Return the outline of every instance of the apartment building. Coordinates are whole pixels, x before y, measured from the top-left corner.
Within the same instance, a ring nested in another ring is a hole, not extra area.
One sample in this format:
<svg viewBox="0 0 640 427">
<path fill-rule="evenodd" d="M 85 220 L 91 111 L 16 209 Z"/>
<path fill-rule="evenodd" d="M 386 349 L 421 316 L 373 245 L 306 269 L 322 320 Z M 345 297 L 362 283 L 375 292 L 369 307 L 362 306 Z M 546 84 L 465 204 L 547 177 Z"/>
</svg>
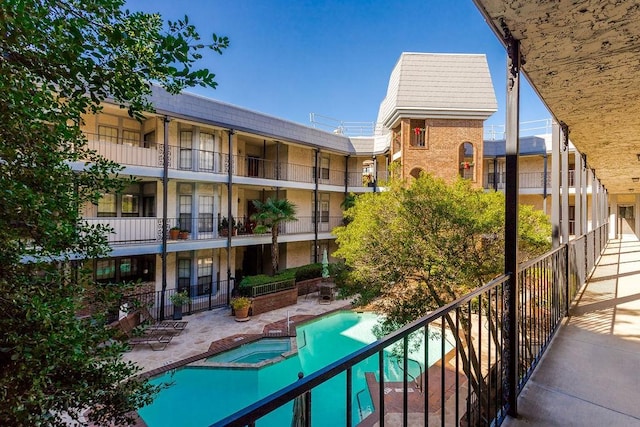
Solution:
<svg viewBox="0 0 640 427">
<path fill-rule="evenodd" d="M 483 185 L 483 121 L 498 109 L 485 55 L 458 55 L 403 53 L 391 74 L 387 95 L 381 103 L 377 125 L 371 135 L 350 136 L 314 128 L 188 93 L 173 96 L 154 86 L 151 99 L 156 111 L 140 123 L 115 105 L 106 105 L 99 114 L 85 116 L 83 128 L 92 149 L 125 167 L 121 174 L 135 176 L 136 182 L 119 194 L 105 194 L 97 205 L 85 206 L 83 217 L 91 224 L 108 224 L 114 231 L 108 236 L 112 251 L 109 258 L 90 261 L 96 280 L 107 282 L 140 280 L 140 292 L 188 290 L 194 305 L 210 307 L 227 303 L 236 277 L 270 272 L 271 234 L 254 234 L 253 201 L 271 197 L 286 198 L 297 206 L 297 221 L 281 225 L 279 243 L 281 269 L 320 261 L 325 248 L 330 255 L 336 247 L 332 229 L 342 223 L 341 204 L 349 193 L 377 192 L 386 179 L 391 162 L 399 162 L 398 174 L 405 179 L 423 170 L 450 180 L 459 175 Z"/>
</svg>

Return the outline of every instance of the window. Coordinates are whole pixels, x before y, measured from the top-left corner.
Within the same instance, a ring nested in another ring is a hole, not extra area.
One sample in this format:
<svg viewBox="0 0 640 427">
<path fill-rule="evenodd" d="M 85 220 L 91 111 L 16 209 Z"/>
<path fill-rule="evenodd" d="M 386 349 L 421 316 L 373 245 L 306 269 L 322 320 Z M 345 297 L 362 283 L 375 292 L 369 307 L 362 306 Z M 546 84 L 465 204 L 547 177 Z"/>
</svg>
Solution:
<svg viewBox="0 0 640 427">
<path fill-rule="evenodd" d="M 409 142 L 411 147 L 424 148 L 428 148 L 428 129 L 425 120 L 411 119 L 409 125 Z"/>
<path fill-rule="evenodd" d="M 118 129 L 119 128 L 101 125 L 98 127 L 99 139 L 102 142 L 107 142 L 115 144 L 119 143 L 118 142 Z"/>
<path fill-rule="evenodd" d="M 155 146 L 156 144 L 156 136 L 155 131 L 150 131 L 152 132 L 145 133 L 144 136 L 144 140 L 143 145 L 144 143 L 144 148 L 150 148 Z"/>
<path fill-rule="evenodd" d="M 140 197 L 136 194 L 124 194 L 121 196 L 122 200 L 122 217 L 139 217 L 139 209 Z"/>
<path fill-rule="evenodd" d="M 422 127 L 416 127 L 412 129 L 411 130 L 411 145 L 414 147 L 425 147 L 426 145 L 426 128 Z"/>
<path fill-rule="evenodd" d="M 199 170 L 213 171 L 214 167 L 214 137 L 212 134 L 201 132 L 200 135 L 200 142 L 199 165 Z"/>
<path fill-rule="evenodd" d="M 122 143 L 125 145 L 132 146 L 136 146 L 136 147 L 140 145 L 140 132 L 127 130 L 123 130 L 122 135 Z"/>
<path fill-rule="evenodd" d="M 101 282 L 110 282 L 114 283 L 116 280 L 116 259 L 102 259 L 96 261 L 95 272 L 95 277 L 96 281 Z"/>
<path fill-rule="evenodd" d="M 257 177 L 259 176 L 260 164 L 261 159 L 257 157 L 248 156 L 250 157 L 247 157 L 247 176 L 252 177 Z"/>
<path fill-rule="evenodd" d="M 179 225 L 181 229 L 186 231 L 191 232 L 192 212 L 192 195 L 181 195 L 179 198 Z"/>
<path fill-rule="evenodd" d="M 320 162 L 321 167 L 320 174 L 320 178 L 324 180 L 328 180 L 329 178 L 329 157 L 321 157 Z"/>
<path fill-rule="evenodd" d="M 199 258 L 198 261 L 198 275 L 197 294 L 202 295 L 209 294 L 212 288 L 213 272 L 213 260 L 210 258 Z"/>
<path fill-rule="evenodd" d="M 475 167 L 474 160 L 474 147 L 472 143 L 468 142 L 465 142 L 459 145 L 458 162 L 459 174 L 462 178 L 471 180 L 475 180 L 474 167 Z"/>
<path fill-rule="evenodd" d="M 179 292 L 186 290 L 191 295 L 190 291 L 191 277 L 191 259 L 178 259 L 178 280 L 177 287 Z"/>
<path fill-rule="evenodd" d="M 198 229 L 199 232 L 213 232 L 213 196 L 199 196 L 199 206 Z"/>
<path fill-rule="evenodd" d="M 149 281 L 154 279 L 155 275 L 155 255 L 144 255 L 140 256 L 118 257 L 94 260 L 94 278 L 97 282 L 104 283 L 119 283 L 125 281 L 133 282 L 134 281 Z"/>
<path fill-rule="evenodd" d="M 179 167 L 182 169 L 192 169 L 192 131 L 180 131 L 180 144 Z"/>
<path fill-rule="evenodd" d="M 104 194 L 98 202 L 98 217 L 117 217 L 117 200 L 115 194 Z"/>
</svg>

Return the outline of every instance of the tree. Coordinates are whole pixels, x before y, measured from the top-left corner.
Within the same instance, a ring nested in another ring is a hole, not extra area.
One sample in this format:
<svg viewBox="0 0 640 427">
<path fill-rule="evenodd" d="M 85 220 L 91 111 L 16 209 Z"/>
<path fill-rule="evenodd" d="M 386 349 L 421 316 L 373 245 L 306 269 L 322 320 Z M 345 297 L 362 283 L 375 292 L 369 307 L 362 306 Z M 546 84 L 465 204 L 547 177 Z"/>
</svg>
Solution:
<svg viewBox="0 0 640 427">
<path fill-rule="evenodd" d="M 139 368 L 120 359 L 124 346 L 113 340 L 115 331 L 104 327 L 105 313 L 113 307 L 122 290 L 118 285 L 103 286 L 93 283 L 77 261 L 107 255 L 106 229 L 83 224 L 79 208 L 88 202 L 97 203 L 101 194 L 121 188 L 120 167 L 89 150 L 80 129 L 83 114 L 98 112 L 106 97 L 126 108 L 132 117 L 143 118 L 143 112 L 153 110 L 148 100 L 151 80 L 175 93 L 190 85 L 215 86 L 214 75 L 208 70 L 194 68 L 204 48 L 220 53 L 228 46 L 228 38 L 215 36 L 205 44 L 187 18 L 165 24 L 158 14 L 133 13 L 122 10 L 124 0 L 4 0 L 0 5 L 0 225 L 0 331 L 0 425 L 69 425 L 70 420 L 79 423 L 80 414 L 89 407 L 89 420 L 98 425 L 130 423 L 130 412 L 151 401 L 157 388 L 133 376 Z M 70 163 L 87 161 L 83 173 L 73 172 Z M 90 302 L 94 311 L 86 318 L 76 316 Z"/>
<path fill-rule="evenodd" d="M 255 230 L 256 233 L 264 233 L 270 230 L 272 237 L 271 254 L 273 274 L 277 273 L 279 269 L 279 255 L 278 242 L 279 224 L 290 221 L 297 221 L 296 215 L 297 207 L 286 199 L 276 199 L 268 198 L 265 202 L 254 200 L 253 202 L 256 212 L 251 217 L 251 219 L 260 223 Z"/>
<path fill-rule="evenodd" d="M 390 182 L 387 192 L 359 196 L 355 204 L 346 214 L 350 221 L 347 226 L 334 229 L 339 247 L 333 255 L 344 259 L 348 270 L 340 276 L 343 294 L 359 294 L 362 303 L 374 302 L 375 306 L 387 316 L 379 329 L 382 334 L 390 332 L 411 321 L 468 293 L 503 272 L 504 228 L 504 195 L 472 188 L 468 181 L 460 179 L 451 185 L 424 173 L 407 188 L 397 181 Z M 520 248 L 521 260 L 540 254 L 549 248 L 551 227 L 544 213 L 524 206 L 520 210 Z M 446 314 L 445 319 L 452 331 L 459 330 L 457 348 L 469 363 L 464 366 L 472 388 L 476 394 L 486 400 L 488 389 L 474 345 L 466 343 L 471 313 L 460 309 L 457 320 Z M 499 348 L 498 326 L 489 315 L 489 327 L 495 348 Z M 485 302 L 479 297 L 477 301 L 479 306 Z"/>
</svg>

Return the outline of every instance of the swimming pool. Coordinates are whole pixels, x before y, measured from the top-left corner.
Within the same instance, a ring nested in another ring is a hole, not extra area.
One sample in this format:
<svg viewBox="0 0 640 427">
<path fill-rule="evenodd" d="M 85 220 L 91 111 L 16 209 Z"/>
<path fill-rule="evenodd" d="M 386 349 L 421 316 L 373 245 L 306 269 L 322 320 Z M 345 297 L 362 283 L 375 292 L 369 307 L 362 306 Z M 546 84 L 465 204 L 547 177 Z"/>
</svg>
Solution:
<svg viewBox="0 0 640 427">
<path fill-rule="evenodd" d="M 162 375 L 151 380 L 153 384 L 172 383 L 172 387 L 162 390 L 151 405 L 140 409 L 139 414 L 149 427 L 180 426 L 204 427 L 211 424 L 296 381 L 300 371 L 307 375 L 331 363 L 376 340 L 372 330 L 380 317 L 372 313 L 358 313 L 346 311 L 332 314 L 297 327 L 297 341 L 298 353 L 274 363 L 260 367 L 238 368 L 217 368 L 198 366 L 188 366 Z M 343 425 L 346 402 L 345 377 L 344 373 L 313 389 L 312 423 L 315 427 Z M 376 354 L 352 368 L 353 381 L 354 425 L 372 411 L 371 399 L 366 383 L 365 373 L 374 372 L 378 376 L 378 359 Z M 290 424 L 292 409 L 291 402 L 258 421 L 256 426 L 278 426 Z M 402 377 L 402 372 L 389 348 L 384 375 L 386 381 L 399 381 Z M 424 351 L 420 349 L 410 354 L 409 374 L 416 378 L 424 369 Z M 440 358 L 440 336 L 437 331 L 429 332 L 429 366 Z M 446 352 L 453 347 L 446 341 Z"/>
<path fill-rule="evenodd" d="M 243 345 L 237 348 L 207 358 L 205 362 L 234 363 L 238 363 L 255 364 L 276 358 L 281 357 L 291 350 L 291 342 L 289 338 L 264 338 L 257 341 Z"/>
</svg>

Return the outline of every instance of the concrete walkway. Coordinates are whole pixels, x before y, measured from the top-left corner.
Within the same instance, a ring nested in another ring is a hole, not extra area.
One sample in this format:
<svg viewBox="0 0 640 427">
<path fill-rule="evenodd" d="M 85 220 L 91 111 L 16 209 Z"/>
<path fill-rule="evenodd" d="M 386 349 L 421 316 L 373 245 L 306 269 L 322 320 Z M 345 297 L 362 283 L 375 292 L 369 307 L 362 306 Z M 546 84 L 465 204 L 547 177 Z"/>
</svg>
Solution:
<svg viewBox="0 0 640 427">
<path fill-rule="evenodd" d="M 640 241 L 612 240 L 608 245 L 578 303 L 560 329 L 538 367 L 520 395 L 518 402 L 519 419 L 508 418 L 502 426 L 640 426 Z"/>
<path fill-rule="evenodd" d="M 189 322 L 185 330 L 179 335 L 174 337 L 165 349 L 160 351 L 154 351 L 147 346 L 137 346 L 131 351 L 124 354 L 122 359 L 135 362 L 142 368 L 142 372 L 146 372 L 207 352 L 212 342 L 238 334 L 261 334 L 265 326 L 272 323 L 284 320 L 286 325 L 287 314 L 291 317 L 298 315 L 319 315 L 342 307 L 346 308 L 351 306 L 351 300 L 335 300 L 330 304 L 319 304 L 317 293 L 299 297 L 297 304 L 258 315 L 245 322 L 236 322 L 230 308 L 221 308 L 182 317 Z"/>
</svg>

